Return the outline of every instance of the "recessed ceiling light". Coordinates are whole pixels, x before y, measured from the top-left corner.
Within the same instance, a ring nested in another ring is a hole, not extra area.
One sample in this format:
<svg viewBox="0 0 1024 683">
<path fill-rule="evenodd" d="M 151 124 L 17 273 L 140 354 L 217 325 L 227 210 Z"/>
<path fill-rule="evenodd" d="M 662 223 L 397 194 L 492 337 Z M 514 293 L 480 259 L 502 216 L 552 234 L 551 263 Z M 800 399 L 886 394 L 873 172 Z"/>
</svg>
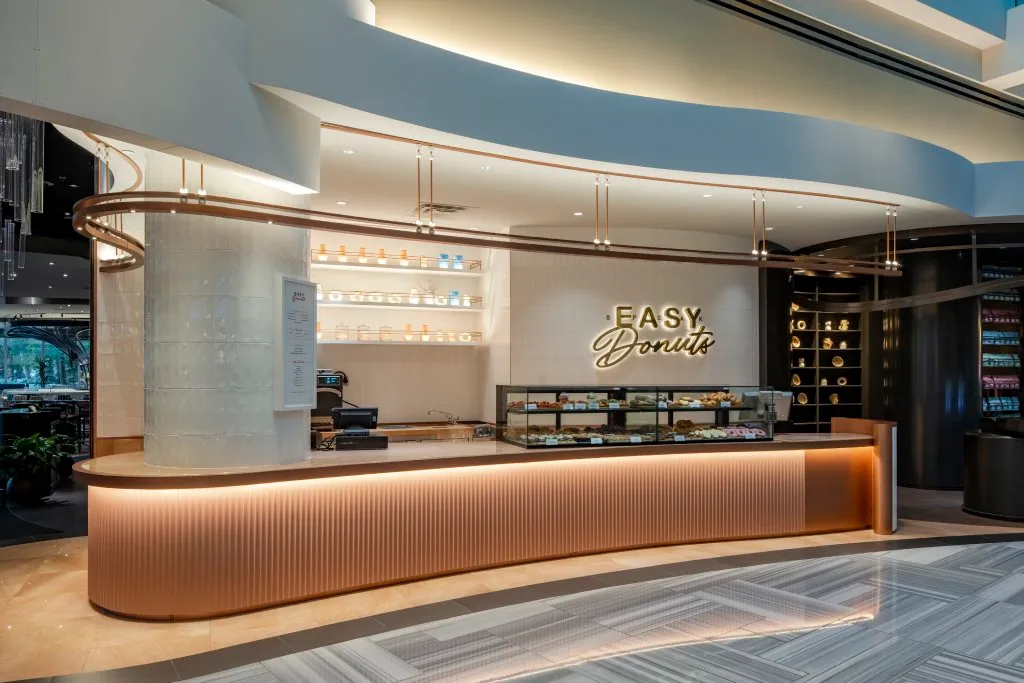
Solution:
<svg viewBox="0 0 1024 683">
<path fill-rule="evenodd" d="M 479 168 L 483 171 L 488 171 L 492 168 L 488 165 L 484 165 Z"/>
<path fill-rule="evenodd" d="M 820 253 L 816 255 L 819 257 L 824 257 L 825 255 L 824 253 Z"/>
<path fill-rule="evenodd" d="M 345 201 L 337 201 L 336 204 L 340 206 L 344 206 L 347 205 L 347 202 Z"/>
<path fill-rule="evenodd" d="M 345 149 L 344 151 L 343 149 L 343 154 L 347 155 L 351 155 L 355 154 L 355 151 L 351 149 Z"/>
<path fill-rule="evenodd" d="M 920 239 L 917 237 L 912 237 L 911 236 L 910 241 L 917 241 Z"/>
<path fill-rule="evenodd" d="M 73 183 L 72 183 L 68 185 L 70 186 L 68 187 L 74 188 L 78 188 L 78 185 Z"/>
<path fill-rule="evenodd" d="M 799 209 L 801 209 L 805 207 L 802 205 L 798 205 L 794 208 Z"/>
<path fill-rule="evenodd" d="M 67 273 L 63 273 L 62 277 L 67 278 L 68 276 L 68 274 Z"/>
<path fill-rule="evenodd" d="M 49 287 L 48 285 L 48 289 L 52 289 L 53 288 L 51 284 Z"/>
<path fill-rule="evenodd" d="M 49 266 L 53 266 L 54 264 L 55 263 L 51 261 L 50 263 L 49 261 Z"/>
<path fill-rule="evenodd" d="M 704 198 L 709 198 L 713 196 L 713 195 L 709 193 L 702 194 Z"/>
<path fill-rule="evenodd" d="M 775 229 L 774 226 L 769 226 L 765 229 L 768 231 L 771 231 Z"/>
<path fill-rule="evenodd" d="M 579 217 L 579 216 L 583 216 L 583 212 L 574 212 L 574 214 L 572 215 Z"/>
</svg>

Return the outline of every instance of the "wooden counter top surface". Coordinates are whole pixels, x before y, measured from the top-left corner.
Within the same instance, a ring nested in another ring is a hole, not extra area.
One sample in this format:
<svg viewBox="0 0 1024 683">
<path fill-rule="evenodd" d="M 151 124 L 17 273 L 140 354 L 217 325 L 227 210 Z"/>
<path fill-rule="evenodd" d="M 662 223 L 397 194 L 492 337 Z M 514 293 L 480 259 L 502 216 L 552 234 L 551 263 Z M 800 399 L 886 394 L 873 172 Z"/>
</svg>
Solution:
<svg viewBox="0 0 1024 683">
<path fill-rule="evenodd" d="M 74 464 L 75 480 L 87 485 L 112 488 L 149 489 L 208 488 L 345 476 L 442 469 L 446 468 L 616 457 L 641 457 L 646 455 L 776 451 L 856 447 L 873 445 L 872 437 L 856 434 L 780 434 L 773 441 L 675 444 L 659 444 L 632 446 L 573 447 L 528 449 L 493 441 L 437 441 L 396 443 L 381 451 L 311 452 L 308 459 L 291 464 L 234 468 L 170 468 L 145 464 L 142 452 L 113 455 L 84 461 Z"/>
</svg>

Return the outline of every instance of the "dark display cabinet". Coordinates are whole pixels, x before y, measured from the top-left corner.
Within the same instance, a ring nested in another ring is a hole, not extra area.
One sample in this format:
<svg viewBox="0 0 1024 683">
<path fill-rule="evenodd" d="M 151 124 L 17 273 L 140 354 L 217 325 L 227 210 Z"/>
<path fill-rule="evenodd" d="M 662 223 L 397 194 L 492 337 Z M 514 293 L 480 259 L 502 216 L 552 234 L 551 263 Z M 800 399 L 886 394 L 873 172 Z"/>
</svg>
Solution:
<svg viewBox="0 0 1024 683">
<path fill-rule="evenodd" d="M 858 313 L 819 313 L 803 309 L 793 302 L 790 313 L 790 385 L 794 395 L 790 417 L 791 429 L 796 432 L 829 432 L 832 417 L 863 417 L 863 379 L 862 316 Z M 853 302 L 861 299 L 863 283 L 859 278 L 819 276 L 794 274 L 792 281 L 794 299 L 835 302 Z"/>
<path fill-rule="evenodd" d="M 981 397 L 982 417 L 995 419 L 1016 418 L 1021 417 L 1021 341 L 1022 335 L 1020 290 L 1010 289 L 1005 291 L 983 294 L 981 304 L 981 360 Z M 983 282 L 1018 277 L 1023 273 L 1020 267 L 1004 265 L 983 265 L 980 270 Z"/>
<path fill-rule="evenodd" d="M 501 386 L 497 386 L 497 439 L 523 447 L 575 447 L 669 443 L 739 442 L 772 439 L 775 408 L 771 389 L 755 387 L 655 386 Z"/>
</svg>

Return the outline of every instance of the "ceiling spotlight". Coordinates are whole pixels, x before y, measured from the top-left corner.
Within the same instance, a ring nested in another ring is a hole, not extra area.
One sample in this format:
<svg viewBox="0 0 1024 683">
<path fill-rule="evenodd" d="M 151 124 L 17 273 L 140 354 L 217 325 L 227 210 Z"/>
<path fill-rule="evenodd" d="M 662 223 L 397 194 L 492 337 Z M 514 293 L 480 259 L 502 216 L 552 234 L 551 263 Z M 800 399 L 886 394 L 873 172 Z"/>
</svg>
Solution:
<svg viewBox="0 0 1024 683">
<path fill-rule="evenodd" d="M 62 277 L 67 278 L 68 276 L 68 274 L 67 273 L 63 273 Z"/>
<path fill-rule="evenodd" d="M 910 241 L 917 241 L 920 239 L 917 237 L 912 237 L 911 236 Z"/>
<path fill-rule="evenodd" d="M 351 149 L 345 149 L 344 151 L 343 149 L 343 154 L 347 155 L 351 155 L 355 154 L 355 151 Z"/>
<path fill-rule="evenodd" d="M 53 288 L 51 284 L 50 286 L 49 284 L 48 289 L 52 289 Z"/>
<path fill-rule="evenodd" d="M 53 266 L 54 264 L 55 263 L 51 261 L 50 263 L 49 261 L 49 266 Z"/>
<path fill-rule="evenodd" d="M 76 190 L 79 186 L 76 184 L 72 183 L 68 185 L 70 186 L 68 187 L 72 188 L 76 188 Z"/>
<path fill-rule="evenodd" d="M 479 168 L 483 171 L 488 171 L 492 168 L 488 165 L 484 165 Z"/>
<path fill-rule="evenodd" d="M 796 205 L 795 209 L 802 209 L 805 207 L 802 205 Z"/>
<path fill-rule="evenodd" d="M 344 206 L 347 205 L 347 202 L 345 201 L 337 201 L 336 204 L 340 206 Z"/>
<path fill-rule="evenodd" d="M 771 231 L 775 229 L 774 226 L 769 226 L 765 228 L 767 231 Z"/>
<path fill-rule="evenodd" d="M 704 196 L 702 197 L 707 198 L 711 198 L 713 195 L 709 193 L 706 193 L 702 195 Z"/>
<path fill-rule="evenodd" d="M 583 216 L 583 212 L 574 212 L 574 214 L 572 215 L 579 217 L 579 216 Z"/>
</svg>

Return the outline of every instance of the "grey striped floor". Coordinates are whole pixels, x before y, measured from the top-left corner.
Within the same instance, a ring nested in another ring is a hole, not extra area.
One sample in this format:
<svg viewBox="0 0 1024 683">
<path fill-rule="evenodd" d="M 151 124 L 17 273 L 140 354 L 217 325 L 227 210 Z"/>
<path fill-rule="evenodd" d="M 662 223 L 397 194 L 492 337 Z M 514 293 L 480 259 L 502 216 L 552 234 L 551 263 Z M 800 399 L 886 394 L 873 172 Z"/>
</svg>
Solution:
<svg viewBox="0 0 1024 683">
<path fill-rule="evenodd" d="M 256 681 L 260 683 L 333 682 L 493 681 L 513 679 L 527 683 L 582 683 L 699 681 L 729 683 L 871 683 L 888 680 L 899 683 L 999 683 L 1024 680 L 1024 541 L 900 550 L 762 565 L 612 587 L 488 610 L 278 657 L 191 681 L 198 682 Z"/>
</svg>

